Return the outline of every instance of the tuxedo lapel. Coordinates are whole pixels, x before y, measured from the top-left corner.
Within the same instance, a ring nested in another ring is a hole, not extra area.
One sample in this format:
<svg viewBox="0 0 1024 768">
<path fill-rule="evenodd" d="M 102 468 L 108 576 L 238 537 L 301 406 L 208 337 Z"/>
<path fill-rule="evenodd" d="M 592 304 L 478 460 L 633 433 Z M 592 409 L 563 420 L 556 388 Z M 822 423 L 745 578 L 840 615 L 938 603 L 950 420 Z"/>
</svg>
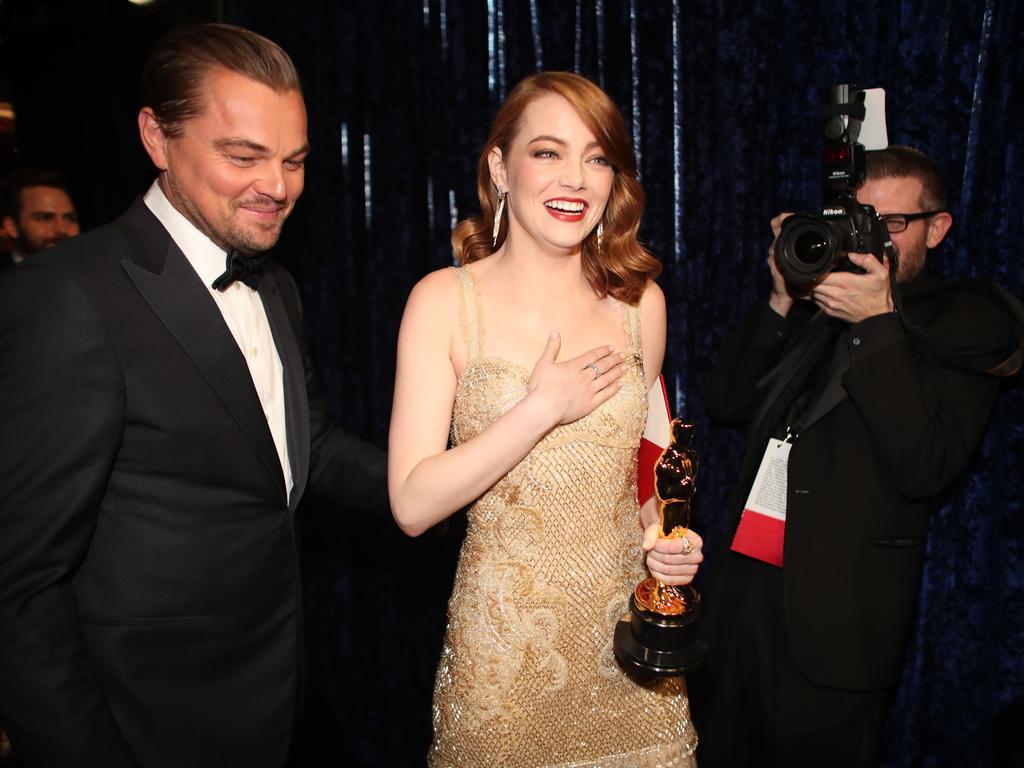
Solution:
<svg viewBox="0 0 1024 768">
<path fill-rule="evenodd" d="M 283 493 L 284 479 L 274 442 L 246 363 L 217 306 L 183 254 L 152 214 L 141 203 L 143 210 L 134 207 L 119 222 L 132 244 L 138 260 L 124 259 L 122 266 L 141 294 L 188 355 L 252 444 L 266 468 L 275 478 Z"/>
<path fill-rule="evenodd" d="M 758 384 L 758 388 L 767 394 L 760 398 L 762 406 L 752 423 L 766 430 L 774 429 L 774 422 L 781 418 L 780 410 L 787 407 L 812 370 L 820 355 L 827 347 L 827 342 L 838 330 L 827 316 L 819 312 L 810 320 L 805 335 L 780 360 Z"/>
<path fill-rule="evenodd" d="M 831 361 L 829 379 L 827 385 L 805 414 L 798 419 L 797 432 L 804 432 L 848 397 L 847 393 L 842 381 L 843 376 L 849 368 L 851 363 L 850 356 L 843 339 L 846 339 L 844 330 L 839 343 L 824 347 L 823 351 L 827 352 L 831 349 L 835 358 Z"/>
<path fill-rule="evenodd" d="M 260 280 L 258 291 L 264 305 L 277 351 L 284 370 L 285 413 L 286 417 L 288 453 L 293 477 L 293 489 L 301 491 L 305 486 L 309 468 L 309 453 L 310 441 L 308 413 L 309 409 L 303 356 L 281 295 L 279 286 L 272 272 L 268 271 Z M 296 500 L 299 494 L 293 493 Z"/>
</svg>

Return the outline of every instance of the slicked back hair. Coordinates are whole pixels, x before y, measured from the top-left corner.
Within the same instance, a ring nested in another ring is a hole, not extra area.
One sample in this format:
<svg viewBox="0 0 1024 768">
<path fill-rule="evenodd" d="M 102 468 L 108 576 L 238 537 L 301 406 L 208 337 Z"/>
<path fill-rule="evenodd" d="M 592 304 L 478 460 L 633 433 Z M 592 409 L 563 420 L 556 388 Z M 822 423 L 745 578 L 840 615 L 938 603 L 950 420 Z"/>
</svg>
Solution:
<svg viewBox="0 0 1024 768">
<path fill-rule="evenodd" d="M 153 110 L 162 130 L 169 136 L 181 135 L 181 123 L 199 114 L 205 106 L 204 95 L 206 78 L 211 71 L 218 68 L 237 73 L 280 92 L 299 90 L 301 86 L 297 71 L 288 54 L 275 43 L 250 30 L 227 24 L 210 23 L 177 27 L 164 34 L 155 44 L 144 67 L 142 87 L 142 103 Z"/>
</svg>

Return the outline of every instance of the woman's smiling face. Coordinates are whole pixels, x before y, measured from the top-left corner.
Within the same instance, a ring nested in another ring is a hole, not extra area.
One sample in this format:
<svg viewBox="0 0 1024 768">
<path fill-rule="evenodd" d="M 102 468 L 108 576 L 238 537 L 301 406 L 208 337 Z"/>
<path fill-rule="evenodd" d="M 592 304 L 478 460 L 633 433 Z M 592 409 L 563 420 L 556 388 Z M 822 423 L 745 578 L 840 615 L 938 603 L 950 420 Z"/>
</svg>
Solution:
<svg viewBox="0 0 1024 768">
<path fill-rule="evenodd" d="M 493 150 L 490 159 L 492 181 L 508 192 L 509 238 L 528 237 L 543 251 L 577 253 L 582 242 L 600 222 L 610 195 L 615 173 L 597 140 L 570 103 L 560 95 L 547 93 L 531 101 L 523 111 L 520 127 L 504 156 L 498 149 Z"/>
</svg>

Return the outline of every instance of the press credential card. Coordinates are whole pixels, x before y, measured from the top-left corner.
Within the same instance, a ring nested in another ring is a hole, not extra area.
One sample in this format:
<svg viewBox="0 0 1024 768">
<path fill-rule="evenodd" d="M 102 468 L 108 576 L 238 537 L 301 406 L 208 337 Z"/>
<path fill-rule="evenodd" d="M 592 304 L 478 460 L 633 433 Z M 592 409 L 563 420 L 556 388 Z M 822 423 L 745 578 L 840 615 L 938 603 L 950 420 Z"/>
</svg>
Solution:
<svg viewBox="0 0 1024 768">
<path fill-rule="evenodd" d="M 772 438 L 768 444 L 757 473 L 732 544 L 732 550 L 780 567 L 783 565 L 783 548 L 787 498 L 787 477 L 788 459 L 792 444 Z"/>
</svg>

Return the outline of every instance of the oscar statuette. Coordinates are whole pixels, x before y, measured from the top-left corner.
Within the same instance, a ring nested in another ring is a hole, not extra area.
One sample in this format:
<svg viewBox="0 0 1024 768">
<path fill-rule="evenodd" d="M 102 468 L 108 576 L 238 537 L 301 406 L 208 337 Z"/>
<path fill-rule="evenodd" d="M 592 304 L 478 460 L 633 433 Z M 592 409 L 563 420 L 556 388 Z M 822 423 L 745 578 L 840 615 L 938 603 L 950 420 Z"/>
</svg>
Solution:
<svg viewBox="0 0 1024 768">
<path fill-rule="evenodd" d="M 706 644 L 695 637 L 695 625 L 700 612 L 700 595 L 692 586 L 669 586 L 650 576 L 638 584 L 630 600 L 630 612 L 617 623 L 614 636 L 614 653 L 621 664 L 651 675 L 668 676 L 684 674 L 696 668 L 702 661 L 706 651 Z M 671 424 L 671 440 L 655 464 L 655 491 L 658 501 L 662 538 L 684 538 L 687 533 L 698 465 L 698 453 L 690 448 L 694 426 L 675 418 Z"/>
</svg>

